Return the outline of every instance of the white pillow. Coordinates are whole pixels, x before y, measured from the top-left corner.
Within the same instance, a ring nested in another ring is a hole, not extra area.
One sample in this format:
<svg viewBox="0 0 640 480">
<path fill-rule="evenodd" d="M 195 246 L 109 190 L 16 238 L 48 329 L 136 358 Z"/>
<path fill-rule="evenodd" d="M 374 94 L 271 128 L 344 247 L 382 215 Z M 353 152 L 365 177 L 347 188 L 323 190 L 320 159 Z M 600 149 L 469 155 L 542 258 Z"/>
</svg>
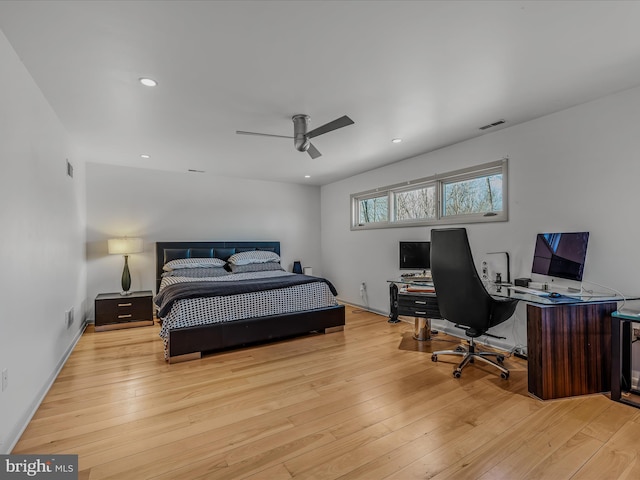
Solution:
<svg viewBox="0 0 640 480">
<path fill-rule="evenodd" d="M 280 262 L 280 258 L 278 254 L 268 251 L 254 250 L 256 251 L 248 251 L 237 253 L 228 258 L 228 263 L 235 265 L 245 265 L 259 263 Z"/>
<path fill-rule="evenodd" d="M 223 260 L 216 258 L 189 258 L 185 259 L 180 259 L 172 260 L 166 263 L 163 267 L 163 271 L 169 271 L 181 269 L 192 268 L 199 268 L 224 267 L 226 262 Z"/>
</svg>

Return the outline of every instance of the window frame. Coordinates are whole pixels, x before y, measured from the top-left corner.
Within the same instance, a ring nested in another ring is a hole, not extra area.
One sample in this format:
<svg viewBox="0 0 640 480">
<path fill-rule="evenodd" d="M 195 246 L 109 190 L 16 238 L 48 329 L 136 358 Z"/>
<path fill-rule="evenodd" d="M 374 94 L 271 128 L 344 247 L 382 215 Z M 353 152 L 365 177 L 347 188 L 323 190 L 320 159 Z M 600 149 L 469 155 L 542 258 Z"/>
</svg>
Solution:
<svg viewBox="0 0 640 480">
<path fill-rule="evenodd" d="M 409 226 L 417 224 L 421 225 L 425 222 L 435 221 L 438 217 L 439 201 L 438 182 L 434 180 L 432 181 L 423 181 L 414 183 L 397 188 L 389 189 L 390 207 L 390 211 L 391 213 L 389 223 L 396 223 L 400 226 Z M 411 219 L 399 220 L 397 219 L 396 196 L 405 192 L 431 188 L 429 187 L 434 187 L 435 191 L 435 216 L 424 219 Z"/>
<path fill-rule="evenodd" d="M 385 191 L 381 192 L 377 190 L 361 195 L 359 195 L 358 198 L 352 201 L 352 223 L 360 228 L 364 227 L 366 225 L 370 225 L 370 228 L 374 225 L 378 226 L 377 229 L 382 225 L 387 226 L 390 222 L 391 213 L 390 210 L 389 198 L 387 193 L 387 221 L 370 222 L 365 224 L 359 224 L 360 214 L 360 202 L 376 198 L 380 198 L 385 197 Z"/>
<path fill-rule="evenodd" d="M 508 221 L 508 158 L 503 158 L 499 160 L 479 165 L 387 186 L 361 192 L 350 195 L 351 209 L 351 230 L 365 230 L 383 228 L 390 228 L 420 226 L 446 225 L 466 223 L 484 223 Z M 448 184 L 481 178 L 499 173 L 502 177 L 502 210 L 493 212 L 449 215 L 444 215 L 444 186 Z M 436 214 L 434 218 L 424 219 L 396 220 L 395 198 L 396 194 L 429 187 L 435 185 Z M 371 198 L 383 197 L 386 195 L 388 205 L 388 220 L 384 222 L 372 222 L 364 224 L 359 224 L 360 202 Z"/>
</svg>

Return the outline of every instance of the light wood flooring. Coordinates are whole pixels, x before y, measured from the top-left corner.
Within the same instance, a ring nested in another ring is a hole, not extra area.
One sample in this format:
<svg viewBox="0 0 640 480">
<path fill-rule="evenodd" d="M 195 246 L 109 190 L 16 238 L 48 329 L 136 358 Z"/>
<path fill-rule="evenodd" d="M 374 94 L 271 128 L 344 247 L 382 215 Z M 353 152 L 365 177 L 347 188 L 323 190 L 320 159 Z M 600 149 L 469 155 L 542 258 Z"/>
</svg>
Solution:
<svg viewBox="0 0 640 480">
<path fill-rule="evenodd" d="M 157 326 L 95 333 L 89 326 L 12 453 L 79 454 L 80 479 L 338 479 L 640 479 L 640 409 L 616 403 L 603 394 L 541 403 L 527 394 L 526 361 L 509 357 L 505 362 L 511 370 L 510 380 L 501 380 L 497 371 L 479 364 L 467 367 L 459 380 L 452 377 L 453 357 L 433 363 L 429 351 L 456 346 L 442 338 L 428 342 L 414 341 L 411 323 L 388 324 L 385 317 L 347 307 L 347 325 L 344 332 L 310 336 L 208 356 L 192 362 L 170 365 L 164 362 Z"/>
</svg>

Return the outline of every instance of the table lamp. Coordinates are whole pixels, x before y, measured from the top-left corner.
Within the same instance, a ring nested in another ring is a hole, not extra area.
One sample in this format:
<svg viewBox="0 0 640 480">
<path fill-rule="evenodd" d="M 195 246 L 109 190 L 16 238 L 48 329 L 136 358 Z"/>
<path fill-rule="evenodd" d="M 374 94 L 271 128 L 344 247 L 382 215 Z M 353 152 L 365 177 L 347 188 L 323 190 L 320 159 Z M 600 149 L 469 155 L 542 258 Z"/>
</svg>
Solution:
<svg viewBox="0 0 640 480">
<path fill-rule="evenodd" d="M 131 278 L 128 266 L 128 254 L 139 253 L 143 251 L 143 240 L 140 238 L 133 238 L 126 237 L 120 238 L 108 239 L 108 254 L 119 254 L 124 255 L 124 268 L 121 281 L 122 290 L 121 295 L 128 295 L 132 292 L 129 291 L 131 284 Z"/>
</svg>

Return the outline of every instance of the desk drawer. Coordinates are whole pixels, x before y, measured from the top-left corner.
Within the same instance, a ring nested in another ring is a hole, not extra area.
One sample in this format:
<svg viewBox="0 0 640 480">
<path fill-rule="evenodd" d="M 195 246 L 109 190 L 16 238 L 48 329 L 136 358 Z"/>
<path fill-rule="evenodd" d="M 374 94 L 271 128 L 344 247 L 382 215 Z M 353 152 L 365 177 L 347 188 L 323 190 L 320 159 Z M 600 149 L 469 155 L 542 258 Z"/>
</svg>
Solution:
<svg viewBox="0 0 640 480">
<path fill-rule="evenodd" d="M 437 297 L 433 295 L 400 294 L 398 297 L 398 315 L 431 318 L 442 318 L 440 314 L 437 301 Z"/>
</svg>

